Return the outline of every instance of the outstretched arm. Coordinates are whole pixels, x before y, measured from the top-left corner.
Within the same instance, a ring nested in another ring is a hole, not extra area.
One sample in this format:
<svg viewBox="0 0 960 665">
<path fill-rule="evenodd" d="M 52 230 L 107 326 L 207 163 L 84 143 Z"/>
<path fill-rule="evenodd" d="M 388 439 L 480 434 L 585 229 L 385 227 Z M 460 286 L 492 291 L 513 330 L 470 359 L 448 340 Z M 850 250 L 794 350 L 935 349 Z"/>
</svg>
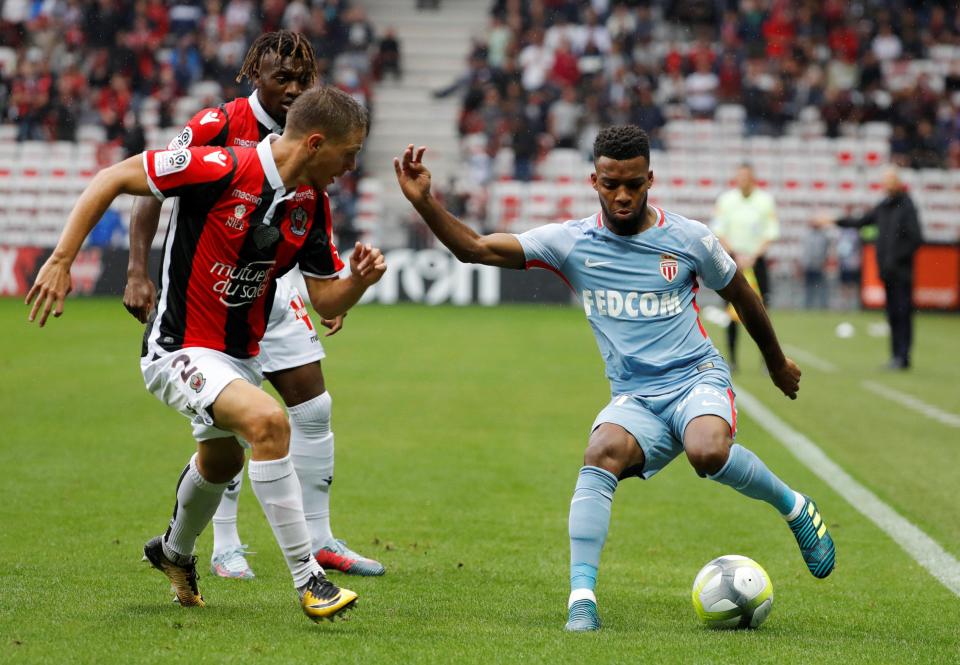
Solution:
<svg viewBox="0 0 960 665">
<path fill-rule="evenodd" d="M 53 252 L 41 268 L 25 300 L 26 305 L 33 304 L 27 319 L 32 323 L 40 313 L 39 327 L 44 326 L 51 311 L 58 317 L 63 313 L 64 299 L 71 289 L 70 268 L 87 236 L 117 196 L 123 193 L 142 196 L 151 194 L 143 164 L 143 155 L 137 155 L 100 171 L 95 176 L 80 196 L 69 216 L 67 223 Z"/>
<path fill-rule="evenodd" d="M 785 357 L 765 309 L 759 296 L 750 286 L 739 268 L 729 284 L 718 292 L 722 297 L 733 305 L 741 321 L 761 351 L 772 381 L 789 399 L 796 399 L 801 375 L 799 367 L 790 359 Z"/>
<path fill-rule="evenodd" d="M 462 262 L 484 264 L 499 267 L 519 269 L 525 268 L 524 251 L 519 241 L 512 234 L 498 233 L 482 236 L 460 221 L 435 200 L 430 192 L 431 182 L 431 172 L 423 165 L 422 160 L 426 147 L 421 147 L 415 150 L 412 144 L 406 148 L 401 158 L 395 158 L 394 163 L 397 179 L 403 193 L 439 240 Z"/>
<path fill-rule="evenodd" d="M 303 275 L 312 307 L 325 319 L 334 319 L 343 315 L 360 299 L 366 290 L 380 279 L 386 270 L 385 260 L 379 249 L 357 242 L 350 260 L 351 275 L 344 279 L 324 279 Z"/>
<path fill-rule="evenodd" d="M 149 252 L 158 227 L 162 204 L 156 197 L 136 197 L 131 215 L 129 233 L 130 245 L 127 274 L 127 282 L 124 290 L 123 303 L 128 312 L 144 324 L 156 304 L 156 289 L 148 273 Z"/>
</svg>

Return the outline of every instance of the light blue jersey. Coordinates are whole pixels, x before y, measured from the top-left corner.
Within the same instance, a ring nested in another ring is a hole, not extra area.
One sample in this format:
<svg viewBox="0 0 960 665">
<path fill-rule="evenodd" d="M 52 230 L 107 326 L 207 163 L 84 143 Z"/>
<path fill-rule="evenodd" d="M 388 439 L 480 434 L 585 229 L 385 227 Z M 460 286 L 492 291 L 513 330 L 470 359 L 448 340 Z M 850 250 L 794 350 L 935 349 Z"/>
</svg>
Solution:
<svg viewBox="0 0 960 665">
<path fill-rule="evenodd" d="M 729 285 L 737 267 L 713 233 L 704 224 L 655 208 L 659 220 L 644 232 L 630 236 L 617 236 L 602 224 L 600 213 L 582 220 L 542 226 L 518 235 L 528 266 L 552 269 L 564 279 L 580 299 L 604 360 L 612 394 L 654 396 L 677 390 L 713 369 L 728 374 L 727 366 L 708 337 L 700 321 L 696 299 L 699 282 L 716 291 Z"/>
</svg>

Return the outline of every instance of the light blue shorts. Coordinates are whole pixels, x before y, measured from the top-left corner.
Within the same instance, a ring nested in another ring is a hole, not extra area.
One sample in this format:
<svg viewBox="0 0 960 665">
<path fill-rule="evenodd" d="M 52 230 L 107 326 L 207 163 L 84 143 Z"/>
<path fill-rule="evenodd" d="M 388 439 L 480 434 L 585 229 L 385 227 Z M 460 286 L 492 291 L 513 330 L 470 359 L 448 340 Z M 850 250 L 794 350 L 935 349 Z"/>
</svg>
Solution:
<svg viewBox="0 0 960 665">
<path fill-rule="evenodd" d="M 636 439 L 644 454 L 645 460 L 641 476 L 648 479 L 661 470 L 683 451 L 683 434 L 687 426 L 694 418 L 705 415 L 719 416 L 729 423 L 733 436 L 736 431 L 736 418 L 735 397 L 729 376 L 724 372 L 707 372 L 700 376 L 692 383 L 676 391 L 652 397 L 645 397 L 627 394 L 614 396 L 610 403 L 599 413 L 592 426 L 591 432 L 604 423 L 611 423 L 623 427 Z"/>
</svg>

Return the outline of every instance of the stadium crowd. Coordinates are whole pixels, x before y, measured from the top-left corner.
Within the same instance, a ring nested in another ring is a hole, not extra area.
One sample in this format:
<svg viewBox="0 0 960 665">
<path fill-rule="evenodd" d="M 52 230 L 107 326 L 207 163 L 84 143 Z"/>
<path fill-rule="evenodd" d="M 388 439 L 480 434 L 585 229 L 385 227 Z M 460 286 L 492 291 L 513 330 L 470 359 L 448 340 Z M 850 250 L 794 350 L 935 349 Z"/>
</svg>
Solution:
<svg viewBox="0 0 960 665">
<path fill-rule="evenodd" d="M 250 92 L 249 83 L 235 80 L 249 45 L 263 32 L 285 29 L 307 34 L 316 54 L 321 82 L 335 84 L 370 109 L 374 80 L 379 73 L 378 38 L 361 5 L 347 0 L 139 0 L 130 3 L 117 0 L 6 0 L 0 3 L 0 122 L 15 125 L 17 141 L 37 140 L 76 141 L 83 127 L 103 127 L 92 135 L 128 155 L 153 147 L 158 138 L 165 144 L 179 131 L 179 125 L 204 106 L 214 106 Z M 350 224 L 358 172 L 341 179 L 333 192 L 343 223 Z M 150 128 L 171 128 L 170 135 L 154 133 L 152 141 Z M 101 161 L 109 161 L 114 154 L 105 150 Z M 384 40 L 398 48 L 393 35 Z"/>
<path fill-rule="evenodd" d="M 553 147 L 574 147 L 586 154 L 600 126 L 632 122 L 648 131 L 656 148 L 664 147 L 663 127 L 670 118 L 712 118 L 720 105 L 741 105 L 748 135 L 782 136 L 794 121 L 811 119 L 822 124 L 825 136 L 836 137 L 859 124 L 878 121 L 891 123 L 891 156 L 899 164 L 916 168 L 960 167 L 960 12 L 954 2 L 905 3 L 894 0 L 802 0 L 728 0 L 720 3 L 691 0 L 494 0 L 485 39 L 475 41 L 464 76 L 434 95 L 463 94 L 460 135 L 481 139 L 491 157 L 503 146 L 513 149 L 515 179 L 530 180 L 534 163 Z"/>
</svg>

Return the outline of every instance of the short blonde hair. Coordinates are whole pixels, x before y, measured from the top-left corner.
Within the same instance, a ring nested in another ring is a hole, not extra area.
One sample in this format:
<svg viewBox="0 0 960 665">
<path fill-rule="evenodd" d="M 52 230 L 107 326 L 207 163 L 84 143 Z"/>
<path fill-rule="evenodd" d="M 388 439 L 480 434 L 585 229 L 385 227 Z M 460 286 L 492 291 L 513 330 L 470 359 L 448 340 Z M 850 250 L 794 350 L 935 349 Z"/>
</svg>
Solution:
<svg viewBox="0 0 960 665">
<path fill-rule="evenodd" d="M 369 115 L 366 109 L 350 95 L 333 86 L 320 86 L 303 92 L 291 106 L 286 119 L 285 132 L 297 137 L 302 137 L 314 132 L 323 132 L 333 139 L 341 139 L 357 129 L 362 129 L 365 136 L 369 129 Z"/>
</svg>

